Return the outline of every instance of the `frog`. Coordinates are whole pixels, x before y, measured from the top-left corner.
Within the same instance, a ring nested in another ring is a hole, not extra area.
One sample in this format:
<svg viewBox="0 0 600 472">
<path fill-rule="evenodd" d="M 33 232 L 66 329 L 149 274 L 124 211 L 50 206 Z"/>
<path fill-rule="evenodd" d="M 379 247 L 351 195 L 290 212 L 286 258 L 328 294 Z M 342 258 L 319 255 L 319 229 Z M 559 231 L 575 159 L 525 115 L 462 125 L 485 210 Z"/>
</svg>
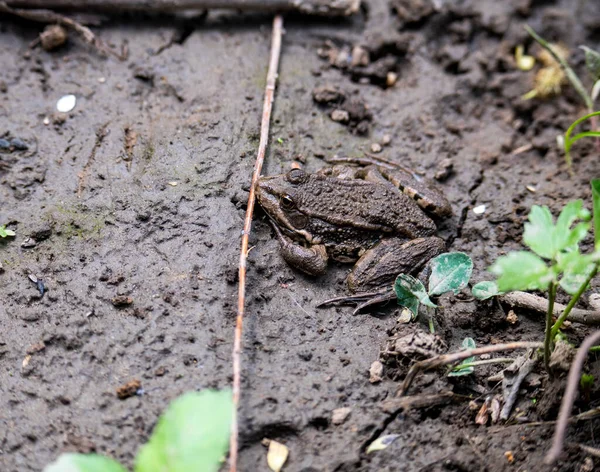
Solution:
<svg viewBox="0 0 600 472">
<path fill-rule="evenodd" d="M 313 174 L 297 167 L 283 174 L 259 177 L 255 189 L 258 202 L 268 216 L 278 238 L 283 259 L 291 266 L 312 276 L 320 276 L 326 272 L 329 260 L 355 264 L 345 280 L 350 293 L 363 293 L 377 291 L 390 286 L 399 273 L 417 274 L 423 270 L 428 261 L 445 251 L 445 241 L 437 236 L 436 220 L 450 216 L 452 211 L 449 201 L 434 184 L 411 171 L 399 166 L 378 164 L 359 166 L 339 164 L 326 167 Z"/>
</svg>

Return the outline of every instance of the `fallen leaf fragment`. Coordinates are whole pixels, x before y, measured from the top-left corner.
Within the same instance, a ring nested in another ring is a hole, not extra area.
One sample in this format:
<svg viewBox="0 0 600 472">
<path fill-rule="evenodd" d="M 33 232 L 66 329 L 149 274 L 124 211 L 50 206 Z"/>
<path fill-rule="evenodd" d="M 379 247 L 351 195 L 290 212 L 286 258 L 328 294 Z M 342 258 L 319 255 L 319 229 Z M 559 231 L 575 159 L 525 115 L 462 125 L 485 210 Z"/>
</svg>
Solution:
<svg viewBox="0 0 600 472">
<path fill-rule="evenodd" d="M 366 451 L 367 454 L 377 451 L 382 450 L 386 448 L 396 440 L 401 435 L 397 434 L 391 434 L 389 435 L 381 436 L 369 445 Z"/>
<path fill-rule="evenodd" d="M 287 460 L 289 453 L 289 449 L 285 445 L 273 440 L 270 440 L 269 445 L 267 456 L 267 462 L 270 469 L 274 472 L 280 472 L 284 465 Z"/>
</svg>

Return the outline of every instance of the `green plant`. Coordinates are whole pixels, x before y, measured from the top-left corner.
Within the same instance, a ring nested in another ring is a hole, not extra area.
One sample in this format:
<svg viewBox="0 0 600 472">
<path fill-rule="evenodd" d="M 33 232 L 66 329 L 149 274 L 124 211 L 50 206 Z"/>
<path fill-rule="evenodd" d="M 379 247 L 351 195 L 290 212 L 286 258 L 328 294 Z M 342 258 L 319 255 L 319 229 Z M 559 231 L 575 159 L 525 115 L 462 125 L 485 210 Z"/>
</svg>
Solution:
<svg viewBox="0 0 600 472">
<path fill-rule="evenodd" d="M 148 443 L 143 445 L 136 458 L 134 472 L 179 472 L 196 471 L 217 472 L 228 449 L 228 440 L 233 409 L 231 391 L 219 391 L 205 390 L 200 392 L 189 392 L 174 400 L 160 418 Z M 124 467 L 112 459 L 94 454 L 63 454 L 56 461 L 45 468 L 43 472 L 127 472 Z"/>
<path fill-rule="evenodd" d="M 587 137 L 600 137 L 600 131 L 587 131 L 579 133 L 572 137 L 571 135 L 576 126 L 585 121 L 592 118 L 600 115 L 600 111 L 590 113 L 582 117 L 577 120 L 569 127 L 564 136 L 562 140 L 563 141 L 558 143 L 564 148 L 566 161 L 570 170 L 572 167 L 572 160 L 570 152 L 572 145 L 577 141 L 582 138 Z M 600 81 L 596 83 L 600 83 Z"/>
<path fill-rule="evenodd" d="M 6 229 L 5 225 L 0 225 L 0 237 L 3 238 L 9 237 L 13 237 L 16 235 L 14 231 L 7 229 Z"/>
<path fill-rule="evenodd" d="M 472 260 L 468 255 L 458 252 L 441 254 L 430 261 L 431 274 L 429 278 L 427 291 L 421 281 L 407 274 L 400 274 L 395 281 L 394 287 L 398 304 L 410 310 L 414 319 L 418 314 L 420 304 L 433 308 L 438 308 L 431 298 L 451 291 L 456 294 L 468 284 L 473 268 Z M 433 333 L 433 324 L 430 318 L 430 329 Z"/>
<path fill-rule="evenodd" d="M 600 53 L 597 52 L 586 46 L 579 46 L 585 51 L 586 66 L 591 76 L 593 84 L 590 92 L 587 91 L 581 80 L 567 62 L 557 47 L 551 44 L 540 36 L 530 27 L 526 24 L 525 29 L 543 48 L 549 52 L 566 76 L 585 104 L 588 114 L 571 125 L 565 136 L 565 158 L 570 172 L 572 172 L 572 160 L 569 152 L 570 146 L 574 142 L 582 137 L 589 136 L 599 137 L 600 135 L 595 132 L 596 128 L 596 116 L 600 113 L 594 113 L 594 103 L 600 94 Z M 582 133 L 571 140 L 567 148 L 568 139 L 567 135 L 571 133 L 573 128 L 583 121 L 590 119 L 592 131 L 588 133 Z"/>
<path fill-rule="evenodd" d="M 548 292 L 548 297 L 544 349 L 544 359 L 547 370 L 554 341 L 561 327 L 599 269 L 600 259 L 600 180 L 593 180 L 591 184 L 593 198 L 595 249 L 591 254 L 581 254 L 579 244 L 586 236 L 590 227 L 590 213 L 584 208 L 581 200 L 569 202 L 563 209 L 555 222 L 548 207 L 535 205 L 530 209 L 529 222 L 525 223 L 523 241 L 530 251 L 516 251 L 500 257 L 489 269 L 498 276 L 497 283 L 498 290 L 502 292 L 517 290 L 539 290 Z M 556 294 L 559 287 L 571 295 L 571 299 L 556 322 L 552 323 Z"/>
<path fill-rule="evenodd" d="M 448 375 L 448 376 L 453 377 L 468 375 L 474 372 L 474 367 L 470 364 L 475 361 L 475 357 L 469 357 L 454 367 Z M 468 337 L 463 340 L 462 345 L 463 349 L 467 350 L 476 348 L 476 343 L 472 338 Z"/>
</svg>

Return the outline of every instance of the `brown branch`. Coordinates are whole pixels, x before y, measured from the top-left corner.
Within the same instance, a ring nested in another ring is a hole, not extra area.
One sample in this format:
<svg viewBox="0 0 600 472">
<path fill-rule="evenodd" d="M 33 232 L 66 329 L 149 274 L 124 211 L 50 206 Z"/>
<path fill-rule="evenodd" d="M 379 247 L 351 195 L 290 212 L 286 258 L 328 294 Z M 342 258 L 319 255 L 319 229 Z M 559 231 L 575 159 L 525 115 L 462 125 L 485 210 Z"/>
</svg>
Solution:
<svg viewBox="0 0 600 472">
<path fill-rule="evenodd" d="M 569 422 L 569 418 L 578 389 L 582 369 L 590 348 L 596 344 L 600 339 L 600 331 L 597 331 L 586 338 L 579 348 L 575 358 L 571 366 L 567 380 L 567 386 L 563 398 L 560 409 L 555 432 L 551 449 L 546 456 L 545 461 L 548 465 L 554 463 L 562 453 L 566 431 Z"/>
<path fill-rule="evenodd" d="M 334 16 L 345 16 L 350 15 L 358 11 L 360 4 L 360 0 L 151 0 L 15 0 L 6 1 L 9 6 L 17 8 L 52 9 L 59 9 L 110 13 L 130 11 L 153 12 L 172 12 L 191 9 L 231 9 L 247 11 L 255 11 L 278 12 L 294 11 L 311 15 Z"/>
<path fill-rule="evenodd" d="M 499 301 L 513 307 L 525 309 L 541 313 L 545 313 L 548 305 L 548 300 L 542 297 L 529 293 L 518 291 L 514 291 L 500 296 Z M 567 319 L 570 321 L 590 325 L 600 325 L 600 311 L 594 310 L 589 310 L 573 308 Z M 555 302 L 553 311 L 553 315 L 557 317 L 562 314 L 566 306 Z"/>
<path fill-rule="evenodd" d="M 409 370 L 405 379 L 400 389 L 397 394 L 398 397 L 404 396 L 408 391 L 417 373 L 439 367 L 448 364 L 452 364 L 470 357 L 497 352 L 519 349 L 535 349 L 543 347 L 543 343 L 539 342 L 512 342 L 514 343 L 501 344 L 486 346 L 479 348 L 459 351 L 455 353 L 441 355 L 415 363 Z"/>
<path fill-rule="evenodd" d="M 58 24 L 70 29 L 79 35 L 84 41 L 92 46 L 102 53 L 106 54 L 110 54 L 122 60 L 126 58 L 124 53 L 119 53 L 115 51 L 102 42 L 90 29 L 70 18 L 47 9 L 19 9 L 13 8 L 5 2 L 0 1 L 0 15 L 3 13 L 12 15 L 27 20 L 47 24 Z"/>
<path fill-rule="evenodd" d="M 260 176 L 269 135 L 269 128 L 281 48 L 281 39 L 283 27 L 283 20 L 281 15 L 276 15 L 273 22 L 272 42 L 263 109 L 259 146 L 253 173 L 243 231 L 239 265 L 238 309 L 236 321 L 233 354 L 233 415 L 230 439 L 230 472 L 236 472 L 237 468 L 238 436 L 238 409 L 241 387 L 241 346 L 243 322 L 245 311 L 245 288 L 249 237 L 255 203 L 255 192 L 256 184 Z"/>
</svg>

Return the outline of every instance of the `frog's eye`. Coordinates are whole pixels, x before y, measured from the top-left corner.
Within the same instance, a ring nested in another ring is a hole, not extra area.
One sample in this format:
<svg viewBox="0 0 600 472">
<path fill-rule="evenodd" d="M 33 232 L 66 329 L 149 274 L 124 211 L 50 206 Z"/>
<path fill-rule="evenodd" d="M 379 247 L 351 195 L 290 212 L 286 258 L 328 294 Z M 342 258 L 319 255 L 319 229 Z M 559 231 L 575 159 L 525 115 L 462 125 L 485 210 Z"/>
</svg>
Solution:
<svg viewBox="0 0 600 472">
<path fill-rule="evenodd" d="M 280 198 L 281 205 L 284 210 L 291 210 L 295 208 L 295 203 L 290 195 L 286 194 Z"/>
<path fill-rule="evenodd" d="M 287 179 L 290 183 L 295 184 L 299 184 L 304 182 L 306 178 L 306 172 L 301 169 L 291 169 L 287 174 Z"/>
</svg>

